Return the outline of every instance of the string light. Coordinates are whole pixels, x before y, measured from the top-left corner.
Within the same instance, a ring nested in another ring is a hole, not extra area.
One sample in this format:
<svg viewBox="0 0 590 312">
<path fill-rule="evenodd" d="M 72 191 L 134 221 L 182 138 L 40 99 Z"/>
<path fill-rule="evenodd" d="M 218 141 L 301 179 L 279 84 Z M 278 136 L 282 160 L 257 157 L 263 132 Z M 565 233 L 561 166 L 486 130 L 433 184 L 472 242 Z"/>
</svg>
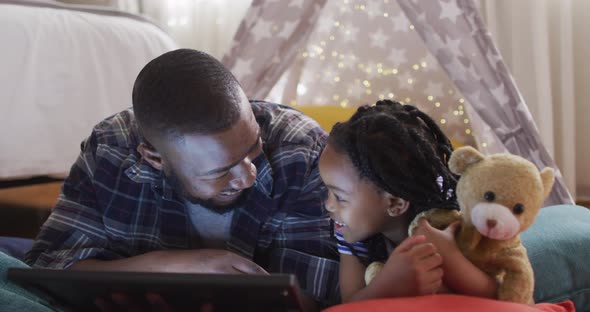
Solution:
<svg viewBox="0 0 590 312">
<path fill-rule="evenodd" d="M 437 66 L 430 56 L 415 60 L 404 58 L 401 64 L 392 59 L 391 63 L 382 59 L 383 63 L 372 63 L 379 60 L 368 58 L 364 54 L 342 53 L 335 50 L 342 45 L 335 40 L 347 40 L 367 32 L 347 23 L 350 22 L 346 14 L 350 14 L 351 10 L 361 11 L 372 20 L 381 16 L 388 19 L 396 14 L 387 10 L 376 11 L 372 6 L 363 1 L 342 0 L 340 16 L 336 16 L 328 25 L 331 30 L 322 38 L 307 46 L 306 50 L 299 54 L 299 58 L 308 58 L 307 62 L 320 66 L 328 66 L 321 75 L 316 73 L 304 73 L 300 81 L 305 82 L 309 89 L 302 85 L 297 87 L 296 94 L 306 99 L 296 98 L 291 101 L 291 105 L 297 105 L 296 99 L 307 103 L 313 100 L 317 104 L 331 103 L 345 108 L 358 105 L 360 101 L 369 101 L 373 106 L 376 101 L 365 99 L 365 95 L 372 95 L 380 100 L 388 98 L 396 99 L 405 105 L 411 103 L 412 85 L 421 86 L 422 82 L 430 84 L 427 89 L 432 91 L 415 95 L 417 103 L 427 99 L 427 103 L 431 101 L 435 108 L 445 108 L 438 110 L 440 125 L 461 126 L 460 131 L 468 135 L 473 135 L 473 131 L 467 128 L 470 120 L 464 110 L 465 99 L 459 96 L 452 86 L 448 89 L 448 83 L 441 83 L 435 80 L 431 87 L 430 77 L 422 76 L 427 74 L 426 70 L 429 65 Z M 397 95 L 392 92 L 381 89 L 381 85 L 391 75 L 402 75 L 403 79 L 396 80 L 403 86 L 410 90 Z M 334 88 L 335 92 L 328 93 L 328 89 L 323 92 L 320 85 L 316 81 L 328 82 L 330 88 Z M 407 27 L 413 31 L 417 30 L 411 22 L 406 22 Z M 280 27 L 272 26 L 271 30 L 273 34 L 278 33 Z M 311 93 L 313 87 L 313 93 L 327 94 L 326 97 L 312 97 L 316 95 Z M 459 118 L 454 119 L 446 115 L 449 109 L 451 113 Z M 380 3 L 390 4 L 396 1 L 384 0 Z M 453 101 L 457 104 L 455 109 L 450 105 Z M 399 68 L 393 68 L 392 62 Z M 343 83 L 338 87 L 335 83 Z M 480 145 L 485 147 L 487 143 Z M 339 88 L 341 92 L 335 91 Z"/>
</svg>

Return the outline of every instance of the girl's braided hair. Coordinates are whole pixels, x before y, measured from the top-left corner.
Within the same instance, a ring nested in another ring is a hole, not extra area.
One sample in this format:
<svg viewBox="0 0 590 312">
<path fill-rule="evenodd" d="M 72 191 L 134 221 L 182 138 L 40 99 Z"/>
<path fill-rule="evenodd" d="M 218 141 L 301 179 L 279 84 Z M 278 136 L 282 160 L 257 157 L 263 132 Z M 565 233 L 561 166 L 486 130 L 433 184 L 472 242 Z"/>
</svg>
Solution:
<svg viewBox="0 0 590 312">
<path fill-rule="evenodd" d="M 361 106 L 348 122 L 336 124 L 330 133 L 329 142 L 334 149 L 347 155 L 362 178 L 368 179 L 380 189 L 410 202 L 409 214 L 411 219 L 420 212 L 433 208 L 458 209 L 454 190 L 457 182 L 457 177 L 449 170 L 448 161 L 453 150 L 451 143 L 432 118 L 414 106 L 401 104 L 390 100 L 377 101 L 375 106 Z M 373 239 L 369 240 L 369 251 L 371 255 L 371 247 Z"/>
</svg>

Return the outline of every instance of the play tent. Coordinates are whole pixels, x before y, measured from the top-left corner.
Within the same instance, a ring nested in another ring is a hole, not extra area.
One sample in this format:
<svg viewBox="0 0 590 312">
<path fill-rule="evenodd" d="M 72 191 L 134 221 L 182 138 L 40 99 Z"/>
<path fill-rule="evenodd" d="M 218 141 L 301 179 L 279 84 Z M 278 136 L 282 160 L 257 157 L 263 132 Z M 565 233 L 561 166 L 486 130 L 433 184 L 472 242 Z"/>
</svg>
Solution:
<svg viewBox="0 0 590 312">
<path fill-rule="evenodd" d="M 530 160 L 540 168 L 548 166 L 556 168 L 556 183 L 545 205 L 574 202 L 554 161 L 542 143 L 536 126 L 473 1 L 469 0 L 374 0 L 366 1 L 344 0 L 316 0 L 270 1 L 254 0 L 240 26 L 229 51 L 222 60 L 237 77 L 249 98 L 266 99 L 295 106 L 310 105 L 354 107 L 388 98 L 418 106 L 432 116 L 453 140 L 476 147 L 485 153 L 511 152 Z"/>
</svg>

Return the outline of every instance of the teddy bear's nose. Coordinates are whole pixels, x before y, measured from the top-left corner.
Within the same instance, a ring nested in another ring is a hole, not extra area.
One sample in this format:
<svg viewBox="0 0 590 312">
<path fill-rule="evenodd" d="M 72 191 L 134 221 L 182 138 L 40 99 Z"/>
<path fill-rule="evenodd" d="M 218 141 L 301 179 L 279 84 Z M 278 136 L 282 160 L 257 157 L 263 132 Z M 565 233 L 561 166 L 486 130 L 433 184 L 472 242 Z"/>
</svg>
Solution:
<svg viewBox="0 0 590 312">
<path fill-rule="evenodd" d="M 486 223 L 488 227 L 489 229 L 490 227 L 490 229 L 495 227 L 497 223 L 497 221 L 492 219 L 487 219 Z"/>
</svg>

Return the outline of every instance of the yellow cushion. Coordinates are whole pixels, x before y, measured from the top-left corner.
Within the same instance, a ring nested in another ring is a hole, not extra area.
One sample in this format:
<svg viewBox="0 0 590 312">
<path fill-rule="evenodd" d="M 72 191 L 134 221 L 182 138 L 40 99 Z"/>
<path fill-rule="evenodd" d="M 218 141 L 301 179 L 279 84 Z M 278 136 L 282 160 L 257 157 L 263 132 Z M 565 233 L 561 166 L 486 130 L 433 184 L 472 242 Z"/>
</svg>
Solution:
<svg viewBox="0 0 590 312">
<path fill-rule="evenodd" d="M 343 108 L 339 106 L 296 106 L 295 108 L 318 122 L 322 128 L 328 132 L 330 132 L 333 126 L 338 122 L 346 121 L 356 112 L 356 108 Z"/>
<path fill-rule="evenodd" d="M 343 108 L 339 106 L 312 106 L 304 105 L 302 106 L 295 106 L 296 109 L 299 110 L 319 123 L 321 127 L 329 133 L 334 125 L 338 122 L 346 121 L 356 112 L 357 108 L 355 107 L 349 107 Z M 452 144 L 455 149 L 459 147 L 464 145 L 450 138 Z"/>
</svg>

